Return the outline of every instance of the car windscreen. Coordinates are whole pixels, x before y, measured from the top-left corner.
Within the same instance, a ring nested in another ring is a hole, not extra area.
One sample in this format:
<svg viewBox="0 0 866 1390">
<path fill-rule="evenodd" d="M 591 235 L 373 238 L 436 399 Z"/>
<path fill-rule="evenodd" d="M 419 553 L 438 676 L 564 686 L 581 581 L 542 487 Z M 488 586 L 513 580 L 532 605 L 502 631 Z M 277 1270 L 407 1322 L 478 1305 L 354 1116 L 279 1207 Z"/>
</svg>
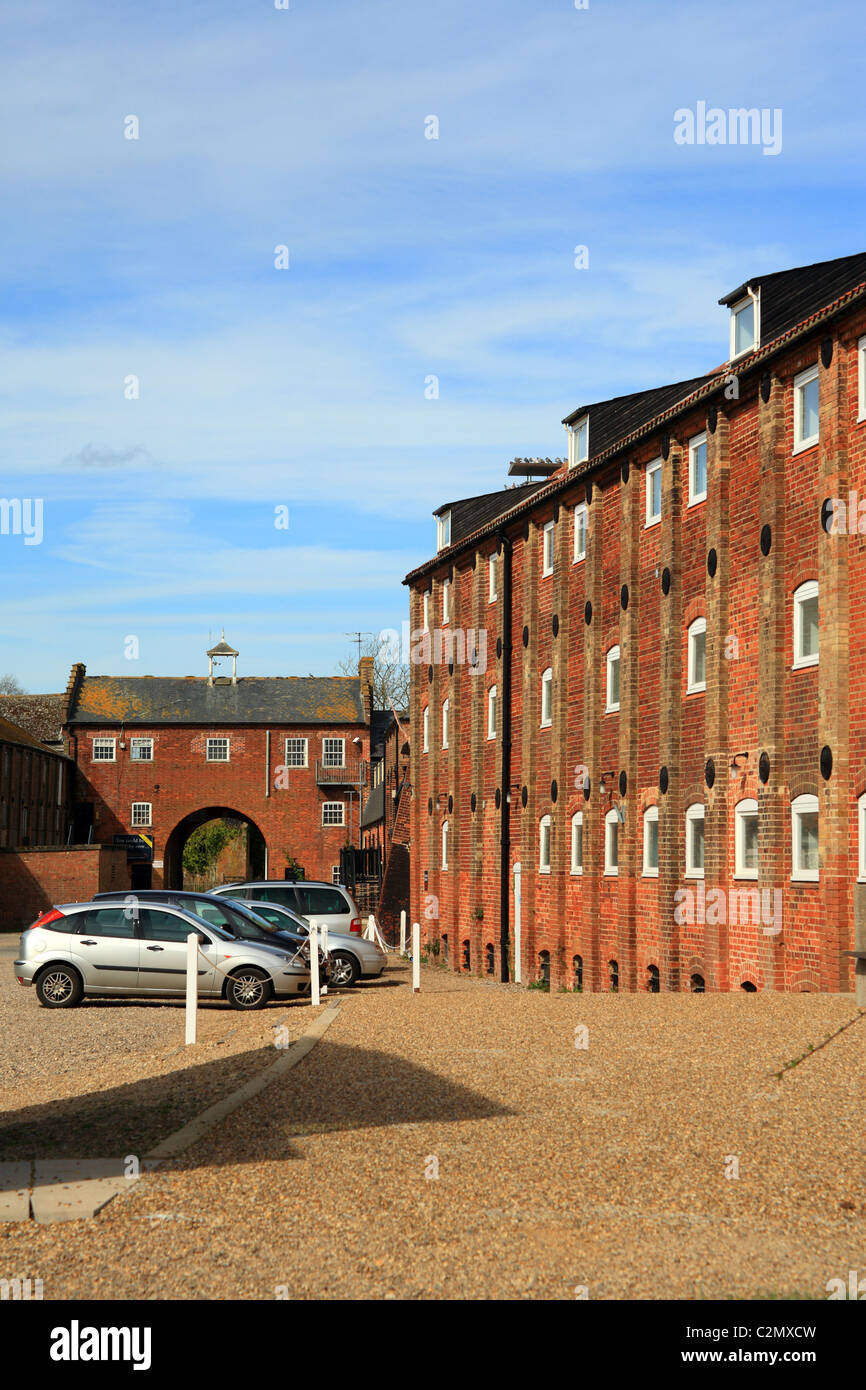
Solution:
<svg viewBox="0 0 866 1390">
<path fill-rule="evenodd" d="M 256 916 L 277 929 L 289 931 L 296 934 L 308 935 L 308 925 L 305 920 L 289 910 L 274 904 L 253 900 L 250 904 L 250 908 Z"/>
</svg>

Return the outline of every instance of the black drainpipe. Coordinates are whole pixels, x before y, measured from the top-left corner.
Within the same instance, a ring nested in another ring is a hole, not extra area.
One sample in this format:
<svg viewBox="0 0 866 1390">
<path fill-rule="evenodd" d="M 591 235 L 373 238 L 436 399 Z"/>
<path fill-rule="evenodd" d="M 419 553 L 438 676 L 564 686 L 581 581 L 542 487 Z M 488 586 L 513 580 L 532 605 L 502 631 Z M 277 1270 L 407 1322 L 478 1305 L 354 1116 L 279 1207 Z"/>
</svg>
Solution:
<svg viewBox="0 0 866 1390">
<path fill-rule="evenodd" d="M 511 778 L 511 667 L 512 641 L 512 544 L 505 532 L 500 530 L 498 538 L 503 559 L 502 677 L 501 681 L 502 736 L 500 827 L 500 980 L 504 983 L 509 981 L 509 965 L 508 954 L 510 929 L 510 800 Z"/>
</svg>

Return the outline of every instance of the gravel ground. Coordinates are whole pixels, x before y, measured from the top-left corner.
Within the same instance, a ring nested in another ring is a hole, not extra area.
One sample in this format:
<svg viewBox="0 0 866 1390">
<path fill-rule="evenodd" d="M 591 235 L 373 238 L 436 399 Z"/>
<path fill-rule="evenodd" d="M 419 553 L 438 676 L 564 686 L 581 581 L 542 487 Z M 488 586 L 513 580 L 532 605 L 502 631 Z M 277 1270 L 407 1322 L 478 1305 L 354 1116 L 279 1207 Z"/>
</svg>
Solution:
<svg viewBox="0 0 866 1390">
<path fill-rule="evenodd" d="M 282 1287 L 298 1298 L 572 1298 L 584 1287 L 590 1299 L 826 1297 L 826 1281 L 866 1267 L 866 1022 L 849 995 L 549 995 L 501 987 L 425 967 L 420 996 L 412 996 L 407 969 L 400 965 L 345 997 L 341 1015 L 307 1058 L 178 1159 L 145 1179 L 92 1220 L 51 1227 L 0 1225 L 0 1274 L 43 1278 L 46 1298 L 273 1298 Z M 28 992 L 27 1043 L 20 1046 L 4 1015 L 3 1046 L 26 1071 L 18 1081 L 28 1132 L 78 1157 L 106 1093 L 95 1090 L 94 1062 L 125 1101 L 149 1085 L 165 1098 L 229 1090 L 229 1071 L 274 1060 L 269 1038 L 277 1012 L 246 1016 L 213 1009 L 214 1034 L 195 1061 L 166 1055 L 164 1006 L 92 1007 L 61 1016 L 39 1011 Z M 87 1040 L 89 1067 L 52 1076 L 55 1059 Z M 312 1016 L 308 1007 L 278 1011 L 300 1030 Z M 67 1099 L 60 1122 L 42 1120 L 58 1093 Z M 18 1149 L 24 1141 L 21 1111 L 6 1117 Z M 576 1026 L 588 1028 L 588 1047 L 575 1048 Z M 124 1109 L 112 1101 L 111 1114 L 130 1133 Z M 828 1035 L 854 1018 L 853 1025 L 811 1053 Z M 216 1034 L 237 1026 L 242 1032 L 220 1043 Z M 787 1061 L 805 1054 L 803 1062 L 775 1077 Z"/>
</svg>

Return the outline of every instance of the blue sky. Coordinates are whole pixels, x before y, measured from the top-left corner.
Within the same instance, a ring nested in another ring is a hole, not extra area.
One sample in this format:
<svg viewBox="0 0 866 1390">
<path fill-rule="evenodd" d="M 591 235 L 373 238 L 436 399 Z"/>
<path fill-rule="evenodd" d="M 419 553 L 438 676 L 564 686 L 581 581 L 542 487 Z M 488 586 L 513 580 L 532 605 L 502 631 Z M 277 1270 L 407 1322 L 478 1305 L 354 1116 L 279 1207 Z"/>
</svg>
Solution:
<svg viewBox="0 0 866 1390">
<path fill-rule="evenodd" d="M 204 674 L 206 648 L 222 629 L 240 651 L 240 674 L 329 674 L 351 651 L 346 632 L 397 627 L 408 611 L 402 576 L 434 549 L 433 507 L 502 485 L 512 456 L 563 454 L 562 416 L 579 404 L 697 374 L 727 356 L 727 320 L 716 300 L 751 275 L 863 250 L 863 7 L 733 0 L 722 7 L 641 0 L 524 0 L 291 0 L 288 12 L 265 0 L 30 2 L 6 8 L 0 27 L 3 218 L 0 222 L 0 497 L 44 499 L 43 543 L 0 534 L 0 665 L 31 690 L 61 690 L 76 660 L 96 674 Z M 776 158 L 752 146 L 678 146 L 673 139 L 675 109 L 708 104 L 782 109 L 784 146 Z M 589 246 L 589 269 L 574 269 L 573 247 Z M 274 269 L 275 246 L 289 246 L 289 270 Z M 275 530 L 274 507 L 289 507 L 289 529 Z M 124 139 L 126 116 L 139 117 L 139 140 Z M 139 661 L 124 658 L 127 636 L 139 637 Z M 124 398 L 127 376 L 140 379 L 139 400 Z M 428 115 L 439 118 L 439 140 L 424 138 Z M 439 377 L 439 399 L 424 398 L 429 375 Z"/>
</svg>

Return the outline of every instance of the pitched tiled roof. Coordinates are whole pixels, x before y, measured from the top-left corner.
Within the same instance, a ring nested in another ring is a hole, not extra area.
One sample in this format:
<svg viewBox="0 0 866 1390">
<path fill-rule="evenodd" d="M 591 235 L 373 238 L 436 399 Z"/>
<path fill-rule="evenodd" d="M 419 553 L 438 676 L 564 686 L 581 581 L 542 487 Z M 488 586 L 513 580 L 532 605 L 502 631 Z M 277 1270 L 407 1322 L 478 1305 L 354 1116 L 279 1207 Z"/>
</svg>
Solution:
<svg viewBox="0 0 866 1390">
<path fill-rule="evenodd" d="M 45 743 L 34 737 L 25 730 L 4 717 L 0 716 L 0 743 L 9 743 L 28 748 L 35 748 L 44 753 L 50 753 L 63 755 L 60 749 L 47 747 Z"/>
<path fill-rule="evenodd" d="M 752 278 L 718 301 L 723 305 L 730 305 L 744 296 L 749 288 L 760 291 L 760 342 L 766 344 L 810 317 L 847 290 L 866 280 L 866 252 Z"/>
<path fill-rule="evenodd" d="M 92 724 L 197 724 L 241 725 L 246 724 L 364 724 L 366 716 L 358 677 L 295 677 L 239 678 L 236 685 L 226 678 L 216 679 L 212 686 L 204 677 L 129 677 L 85 676 L 69 721 L 71 725 Z"/>
<path fill-rule="evenodd" d="M 7 695 L 0 695 L 0 717 L 10 721 L 35 739 L 49 745 L 61 743 L 64 697 L 58 694 L 23 694 Z"/>
<path fill-rule="evenodd" d="M 451 545 L 456 544 L 483 526 L 488 524 L 534 493 L 543 483 L 537 482 L 498 489 L 494 492 L 480 495 L 446 504 L 433 513 L 438 517 L 447 511 L 451 511 Z"/>
<path fill-rule="evenodd" d="M 589 421 L 589 445 L 592 456 L 603 452 L 619 439 L 628 434 L 646 420 L 661 413 L 689 396 L 700 386 L 718 373 L 714 372 L 683 381 L 629 394 L 579 408 L 566 417 L 563 423 L 570 423 L 585 415 Z"/>
</svg>

